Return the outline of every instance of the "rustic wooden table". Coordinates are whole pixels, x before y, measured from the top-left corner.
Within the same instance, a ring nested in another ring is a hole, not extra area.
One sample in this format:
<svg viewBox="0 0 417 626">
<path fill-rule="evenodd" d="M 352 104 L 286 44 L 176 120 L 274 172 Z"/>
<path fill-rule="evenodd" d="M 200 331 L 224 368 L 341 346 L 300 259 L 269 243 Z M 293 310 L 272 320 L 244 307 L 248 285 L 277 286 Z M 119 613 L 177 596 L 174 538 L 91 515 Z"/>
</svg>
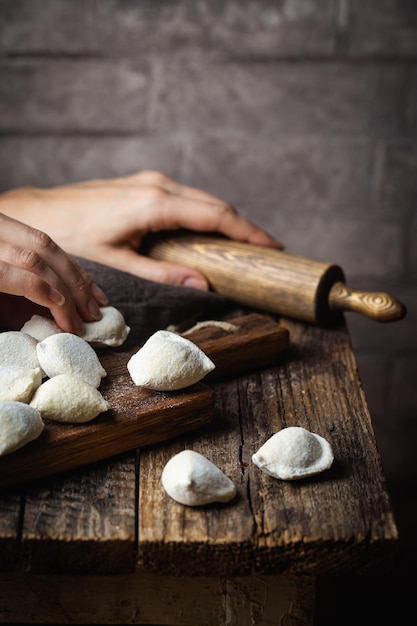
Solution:
<svg viewBox="0 0 417 626">
<path fill-rule="evenodd" d="M 129 453 L 22 488 L 11 489 L 0 496 L 0 622 L 104 624 L 121 623 L 209 626 L 214 625 L 313 624 L 316 577 L 367 571 L 389 558 L 397 543 L 397 532 L 368 410 L 345 324 L 329 330 L 288 320 L 280 320 L 290 333 L 290 347 L 275 367 L 211 384 L 216 393 L 215 421 L 180 438 Z M 252 453 L 277 430 L 298 424 L 329 439 L 336 457 L 331 469 L 317 476 L 294 482 L 279 481 L 266 475 L 250 462 Z M 238 485 L 238 496 L 228 504 L 194 508 L 184 507 L 168 498 L 160 483 L 161 470 L 172 455 L 185 448 L 197 450 L 215 462 Z"/>
</svg>

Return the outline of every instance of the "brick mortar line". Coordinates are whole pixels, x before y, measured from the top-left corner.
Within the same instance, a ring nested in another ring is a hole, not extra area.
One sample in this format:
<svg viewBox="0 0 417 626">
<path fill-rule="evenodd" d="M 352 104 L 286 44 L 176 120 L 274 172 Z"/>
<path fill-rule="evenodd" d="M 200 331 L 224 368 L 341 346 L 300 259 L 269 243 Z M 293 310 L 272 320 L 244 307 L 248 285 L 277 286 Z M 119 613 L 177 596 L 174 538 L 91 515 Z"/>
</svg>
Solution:
<svg viewBox="0 0 417 626">
<path fill-rule="evenodd" d="M 370 63 L 413 64 L 417 63 L 417 55 L 397 56 L 389 55 L 344 53 L 324 54 L 313 54 L 306 56 L 280 55 L 252 55 L 242 56 L 225 53 L 214 53 L 210 57 L 211 49 L 197 51 L 202 54 L 197 60 L 214 64 L 219 63 L 242 63 L 246 64 L 273 63 L 318 63 L 322 62 L 331 63 L 350 63 L 355 64 Z M 76 63 L 80 61 L 92 61 L 105 62 L 114 61 L 135 62 L 150 59 L 154 57 L 172 59 L 173 55 L 169 50 L 165 52 L 154 52 L 148 53 L 144 50 L 145 56 L 136 56 L 121 54 L 110 55 L 81 53 L 27 52 L 0 52 L 0 61 L 27 60 L 36 60 L 50 62 L 68 61 Z M 181 60 L 190 53 L 191 49 L 175 53 L 175 59 Z M 186 57 L 194 61 L 196 58 Z"/>
<path fill-rule="evenodd" d="M 0 137 L 4 139 L 23 138 L 78 138 L 95 139 L 99 138 L 108 139 L 168 139 L 166 138 L 182 140 L 185 136 L 189 139 L 226 139 L 237 140 L 248 135 L 245 129 L 223 129 L 219 131 L 214 127 L 203 132 L 197 130 L 189 131 L 181 127 L 160 130 L 152 128 L 141 130 L 126 130 L 110 129 L 104 130 L 78 129 L 22 129 L 16 128 L 0 129 Z M 325 143 L 339 143 L 354 144 L 358 142 L 370 142 L 383 145 L 399 144 L 410 146 L 417 145 L 416 139 L 410 136 L 408 131 L 401 133 L 394 131 L 375 132 L 354 134 L 349 130 L 339 133 L 332 132 L 326 133 L 312 133 L 301 131 L 280 132 L 276 134 L 273 141 L 268 134 L 264 135 L 257 134 L 257 137 L 270 143 L 275 143 L 276 138 L 299 141 L 319 141 Z"/>
</svg>

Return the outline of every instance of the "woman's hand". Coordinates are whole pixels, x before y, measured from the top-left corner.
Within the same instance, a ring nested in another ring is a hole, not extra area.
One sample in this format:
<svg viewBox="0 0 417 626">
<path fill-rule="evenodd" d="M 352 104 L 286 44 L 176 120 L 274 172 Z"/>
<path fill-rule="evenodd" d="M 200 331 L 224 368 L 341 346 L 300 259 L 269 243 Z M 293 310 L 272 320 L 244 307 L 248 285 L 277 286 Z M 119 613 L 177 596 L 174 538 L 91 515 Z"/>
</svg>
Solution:
<svg viewBox="0 0 417 626">
<path fill-rule="evenodd" d="M 206 192 L 180 184 L 158 172 L 144 171 L 137 174 L 111 180 L 98 180 L 47 189 L 24 188 L 11 191 L 0 196 L 0 211 L 47 233 L 65 251 L 154 281 L 207 289 L 207 282 L 201 273 L 191 268 L 170 263 L 153 260 L 137 253 L 142 240 L 147 233 L 184 228 L 196 231 L 221 233 L 233 239 L 268 246 L 283 247 L 263 230 L 239 215 L 231 205 Z M 84 312 L 86 299 L 80 298 L 83 306 L 80 310 Z M 54 315 L 59 311 L 55 302 Z"/>
<path fill-rule="evenodd" d="M 62 330 L 79 334 L 83 331 L 83 321 L 91 321 L 100 319 L 99 305 L 107 304 L 107 299 L 104 293 L 78 265 L 45 233 L 0 213 L 0 325 L 10 328 L 19 328 L 35 312 L 41 312 L 40 306 L 48 309 Z"/>
</svg>

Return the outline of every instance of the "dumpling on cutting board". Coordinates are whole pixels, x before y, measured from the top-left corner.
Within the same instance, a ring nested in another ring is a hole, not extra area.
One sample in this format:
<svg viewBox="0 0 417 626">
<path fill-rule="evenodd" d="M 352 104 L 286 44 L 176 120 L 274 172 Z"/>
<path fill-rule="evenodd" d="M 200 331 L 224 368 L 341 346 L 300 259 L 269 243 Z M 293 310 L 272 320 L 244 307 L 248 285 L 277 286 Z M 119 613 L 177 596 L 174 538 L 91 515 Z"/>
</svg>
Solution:
<svg viewBox="0 0 417 626">
<path fill-rule="evenodd" d="M 81 337 L 90 344 L 95 347 L 117 347 L 123 344 L 127 337 L 130 331 L 130 327 L 126 325 L 125 319 L 119 310 L 112 306 L 99 307 L 102 315 L 100 320 L 84 323 L 85 330 Z"/>
<path fill-rule="evenodd" d="M 40 385 L 42 381 L 42 372 L 40 367 L 34 368 L 18 365 L 10 364 L 8 365 L 0 365 L 0 401 L 15 401 L 27 403 L 29 402 L 34 392 Z"/>
<path fill-rule="evenodd" d="M 0 455 L 8 454 L 24 446 L 31 441 L 35 440 L 42 432 L 44 428 L 44 423 L 39 412 L 36 409 L 25 403 L 10 401 L 0 401 Z"/>
<path fill-rule="evenodd" d="M 69 333 L 59 333 L 51 335 L 37 344 L 37 353 L 39 362 L 46 375 L 50 378 L 60 374 L 72 374 L 80 378 L 96 388 L 100 385 L 101 380 L 107 373 L 101 364 L 95 351 L 91 345 L 79 336 Z"/>
<path fill-rule="evenodd" d="M 145 343 L 130 359 L 127 364 L 127 368 L 133 381 L 136 385 L 159 391 L 169 391 L 181 389 L 191 385 L 203 379 L 215 366 L 209 357 L 193 342 L 171 331 L 159 330 L 154 333 Z"/>
<path fill-rule="evenodd" d="M 8 365 L 13 364 L 37 369 L 40 365 L 37 353 L 37 347 L 38 341 L 33 337 L 20 331 L 5 331 L 0 333 L 0 365 Z"/>
<path fill-rule="evenodd" d="M 37 341 L 41 341 L 50 335 L 58 333 L 63 332 L 56 323 L 52 319 L 48 318 L 38 315 L 34 315 L 22 326 L 21 331 L 34 337 Z"/>
<path fill-rule="evenodd" d="M 60 422 L 75 423 L 83 423 L 91 421 L 101 413 L 106 411 L 111 407 L 96 388 L 73 374 L 59 374 L 45 381 L 36 391 L 29 405 L 38 410 L 44 419 Z"/>
</svg>

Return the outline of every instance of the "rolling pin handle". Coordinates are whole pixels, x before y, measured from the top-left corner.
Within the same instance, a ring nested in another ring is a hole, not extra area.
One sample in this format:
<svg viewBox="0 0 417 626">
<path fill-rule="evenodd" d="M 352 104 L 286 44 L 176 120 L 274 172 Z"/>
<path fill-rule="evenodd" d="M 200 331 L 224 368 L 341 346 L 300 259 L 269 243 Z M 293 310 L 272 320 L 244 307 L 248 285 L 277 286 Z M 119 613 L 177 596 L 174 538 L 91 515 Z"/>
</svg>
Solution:
<svg viewBox="0 0 417 626">
<path fill-rule="evenodd" d="M 365 292 L 351 289 L 342 282 L 336 282 L 330 290 L 328 301 L 329 308 L 333 310 L 357 312 L 367 317 L 380 322 L 387 322 L 401 320 L 406 314 L 406 306 L 394 297 L 386 293 L 380 292 Z"/>
</svg>

